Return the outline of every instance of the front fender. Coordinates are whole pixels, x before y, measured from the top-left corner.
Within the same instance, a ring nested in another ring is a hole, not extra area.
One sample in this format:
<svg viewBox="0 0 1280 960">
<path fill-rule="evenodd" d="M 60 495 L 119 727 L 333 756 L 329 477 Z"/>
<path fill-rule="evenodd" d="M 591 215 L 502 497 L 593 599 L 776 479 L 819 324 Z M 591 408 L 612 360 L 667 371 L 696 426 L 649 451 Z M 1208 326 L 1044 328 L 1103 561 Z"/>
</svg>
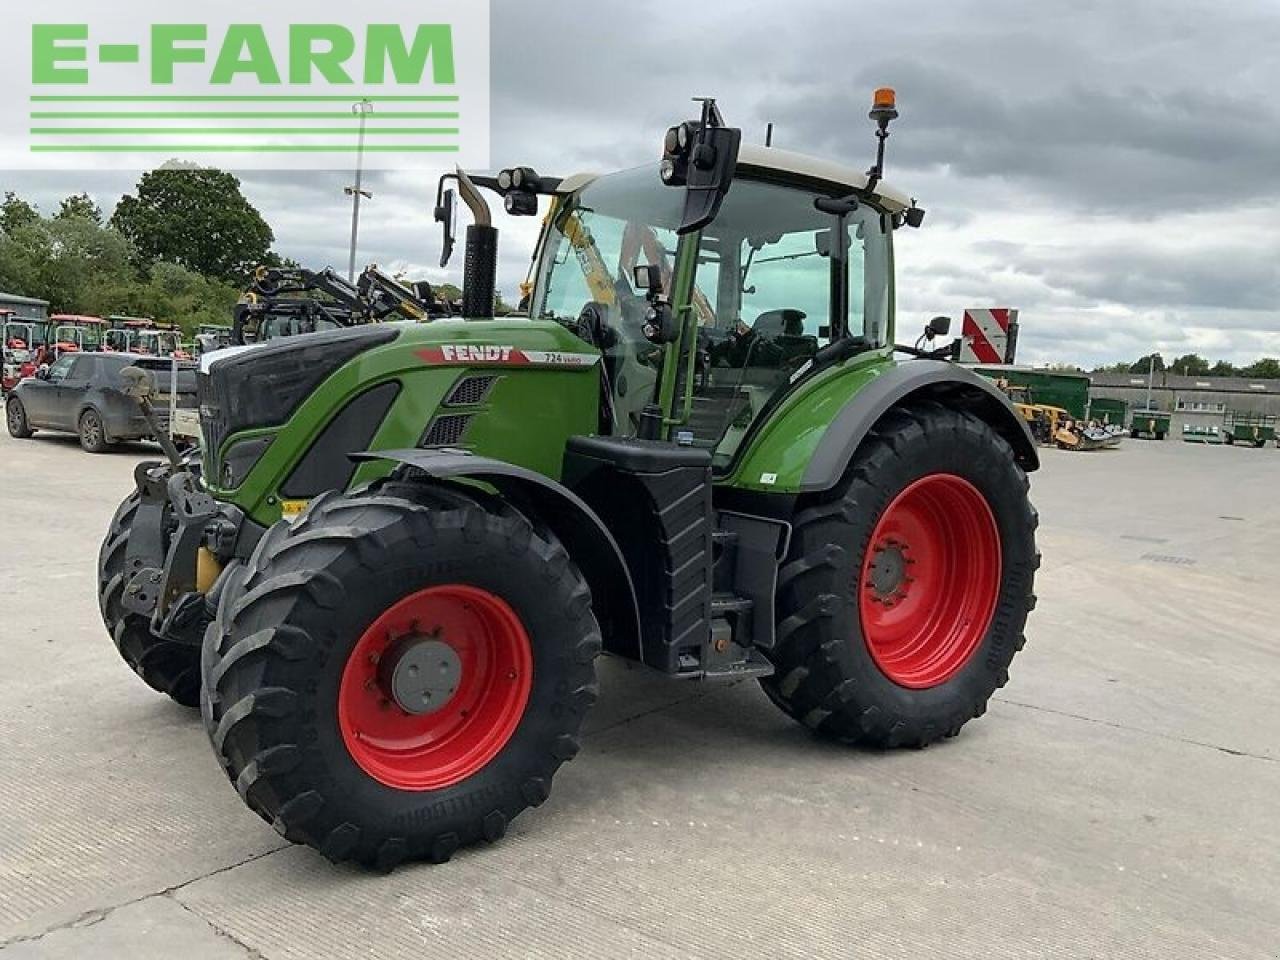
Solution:
<svg viewBox="0 0 1280 960">
<path fill-rule="evenodd" d="M 609 651 L 642 660 L 639 612 L 635 589 L 619 545 L 596 513 L 580 498 L 564 486 L 528 468 L 455 450 L 400 449 L 353 454 L 351 458 L 362 461 L 389 461 L 415 468 L 436 479 L 474 479 L 496 488 L 517 509 L 549 528 L 564 545 L 591 588 L 594 612 L 606 636 L 605 646 Z"/>
</svg>

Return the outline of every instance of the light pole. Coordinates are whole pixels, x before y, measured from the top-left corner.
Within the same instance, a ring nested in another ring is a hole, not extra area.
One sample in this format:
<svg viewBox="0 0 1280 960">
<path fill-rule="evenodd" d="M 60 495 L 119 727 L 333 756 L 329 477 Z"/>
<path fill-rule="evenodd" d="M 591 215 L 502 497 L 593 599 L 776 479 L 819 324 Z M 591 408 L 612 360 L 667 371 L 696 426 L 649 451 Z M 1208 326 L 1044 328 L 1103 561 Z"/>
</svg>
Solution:
<svg viewBox="0 0 1280 960">
<path fill-rule="evenodd" d="M 353 204 L 348 281 L 354 283 L 355 279 L 360 207 L 362 198 L 372 199 L 372 193 L 364 190 L 362 186 L 363 170 L 363 155 L 367 117 L 375 108 L 371 101 L 364 99 L 352 105 L 352 113 L 359 117 L 359 127 L 355 184 L 344 188 L 344 193 L 353 198 Z"/>
</svg>

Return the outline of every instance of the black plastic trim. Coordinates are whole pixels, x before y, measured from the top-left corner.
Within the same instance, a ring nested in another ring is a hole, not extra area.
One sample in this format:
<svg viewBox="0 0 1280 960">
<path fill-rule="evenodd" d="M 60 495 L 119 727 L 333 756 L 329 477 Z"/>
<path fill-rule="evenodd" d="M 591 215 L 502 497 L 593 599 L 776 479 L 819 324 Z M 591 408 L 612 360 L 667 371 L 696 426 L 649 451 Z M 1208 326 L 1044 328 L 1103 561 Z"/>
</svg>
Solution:
<svg viewBox="0 0 1280 960">
<path fill-rule="evenodd" d="M 280 494 L 290 498 L 309 498 L 328 490 L 343 490 L 348 486 L 357 468 L 349 455 L 367 448 L 402 389 L 399 381 L 388 381 L 370 388 L 350 400 L 328 423 L 295 466 L 280 488 Z"/>
<path fill-rule="evenodd" d="M 216 421 L 215 434 L 219 442 L 244 429 L 277 426 L 285 423 L 324 380 L 359 354 L 392 341 L 400 335 L 393 326 L 378 324 L 290 337 L 246 349 L 240 354 L 223 359 L 214 358 L 207 374 L 200 378 L 202 418 Z"/>
<path fill-rule="evenodd" d="M 231 443 L 226 450 L 222 460 L 222 472 L 220 477 L 214 479 L 215 485 L 230 489 L 238 488 L 245 480 L 275 439 L 275 434 L 249 438 Z"/>
</svg>

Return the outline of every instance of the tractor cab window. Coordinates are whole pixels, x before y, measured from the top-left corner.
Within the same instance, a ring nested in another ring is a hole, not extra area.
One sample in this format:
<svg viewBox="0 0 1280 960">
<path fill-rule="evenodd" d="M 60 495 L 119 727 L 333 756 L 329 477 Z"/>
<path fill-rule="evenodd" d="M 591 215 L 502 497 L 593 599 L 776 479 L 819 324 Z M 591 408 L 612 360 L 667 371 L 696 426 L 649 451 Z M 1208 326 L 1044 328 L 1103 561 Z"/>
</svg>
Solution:
<svg viewBox="0 0 1280 960">
<path fill-rule="evenodd" d="M 890 297 L 888 222 L 878 211 L 864 205 L 842 219 L 814 208 L 815 193 L 799 188 L 741 179 L 732 187 L 716 220 L 703 231 L 702 253 L 716 257 L 720 264 L 719 294 L 713 323 L 700 327 L 699 361 L 689 425 L 697 443 L 713 448 L 716 465 L 726 467 L 752 424 L 810 363 L 821 348 L 841 337 L 861 338 L 870 348 L 886 343 Z"/>
<path fill-rule="evenodd" d="M 841 218 L 816 210 L 813 191 L 746 179 L 736 179 L 716 219 L 697 237 L 680 238 L 674 233 L 682 214 L 684 191 L 663 186 L 653 166 L 601 177 L 557 209 L 547 231 L 530 316 L 562 322 L 602 349 L 606 400 L 605 420 L 615 435 L 634 435 L 641 409 L 653 400 L 665 350 L 643 338 L 646 293 L 633 287 L 635 266 L 657 265 L 664 292 L 671 293 L 678 243 L 699 243 L 692 307 L 698 333 L 693 401 L 687 426 L 697 444 L 713 449 L 716 465 L 726 467 L 751 425 L 824 345 L 839 337 L 859 337 L 873 347 L 887 343 L 890 302 L 890 245 L 886 218 L 866 205 Z"/>
<path fill-rule="evenodd" d="M 652 400 L 662 364 L 663 351 L 643 338 L 642 330 L 647 303 L 645 291 L 634 289 L 634 266 L 658 265 L 664 290 L 671 291 L 678 238 L 675 232 L 683 212 L 683 192 L 663 185 L 653 165 L 600 177 L 568 204 L 559 208 L 551 225 L 532 302 L 531 317 L 554 320 L 571 327 L 602 349 L 608 396 L 607 419 L 615 435 L 633 435 L 640 410 Z M 712 263 L 699 269 L 699 292 L 696 296 L 701 322 L 712 320 L 717 268 Z"/>
</svg>

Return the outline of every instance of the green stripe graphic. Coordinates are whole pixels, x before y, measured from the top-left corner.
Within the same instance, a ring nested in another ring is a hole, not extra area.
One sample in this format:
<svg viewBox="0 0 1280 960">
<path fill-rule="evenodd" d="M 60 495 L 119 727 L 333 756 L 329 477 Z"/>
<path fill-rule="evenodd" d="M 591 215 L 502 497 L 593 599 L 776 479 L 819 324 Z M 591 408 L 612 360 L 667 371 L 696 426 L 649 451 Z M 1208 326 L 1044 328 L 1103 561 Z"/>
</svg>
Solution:
<svg viewBox="0 0 1280 960">
<path fill-rule="evenodd" d="M 61 135 L 91 136 L 95 135 L 114 136 L 135 134 L 140 135 L 225 135 L 238 134 L 287 135 L 291 134 L 308 135 L 356 135 L 359 131 L 353 128 L 329 127 L 113 127 L 33 127 L 28 131 L 34 135 L 44 136 Z M 365 130 L 366 135 L 405 135 L 420 136 L 457 135 L 460 128 L 419 128 L 390 127 Z"/>
<path fill-rule="evenodd" d="M 226 119 L 344 119 L 358 123 L 359 117 L 343 112 L 115 112 L 85 112 L 81 111 L 61 112 L 33 111 L 31 119 Z M 388 113 L 371 113 L 364 116 L 370 123 L 390 119 L 459 119 L 459 114 L 455 112 L 397 112 Z"/>
<path fill-rule="evenodd" d="M 302 102 L 346 102 L 353 103 L 362 100 L 376 102 L 456 102 L 460 99 L 454 95 L 415 96 L 401 95 L 366 95 L 353 94 L 344 96 L 318 95 L 85 95 L 35 95 L 30 98 L 32 102 L 101 102 L 105 103 L 150 102 L 178 103 L 183 102 L 274 102 L 279 103 Z"/>
<path fill-rule="evenodd" d="M 195 153 L 218 152 L 301 153 L 355 153 L 360 149 L 357 145 L 347 144 L 305 145 L 196 144 L 156 145 L 79 144 L 61 145 L 32 145 L 30 150 L 34 153 L 116 152 L 121 153 L 171 153 L 180 152 Z M 363 146 L 365 153 L 451 153 L 460 151 L 458 145 L 396 145 L 375 144 Z"/>
</svg>

